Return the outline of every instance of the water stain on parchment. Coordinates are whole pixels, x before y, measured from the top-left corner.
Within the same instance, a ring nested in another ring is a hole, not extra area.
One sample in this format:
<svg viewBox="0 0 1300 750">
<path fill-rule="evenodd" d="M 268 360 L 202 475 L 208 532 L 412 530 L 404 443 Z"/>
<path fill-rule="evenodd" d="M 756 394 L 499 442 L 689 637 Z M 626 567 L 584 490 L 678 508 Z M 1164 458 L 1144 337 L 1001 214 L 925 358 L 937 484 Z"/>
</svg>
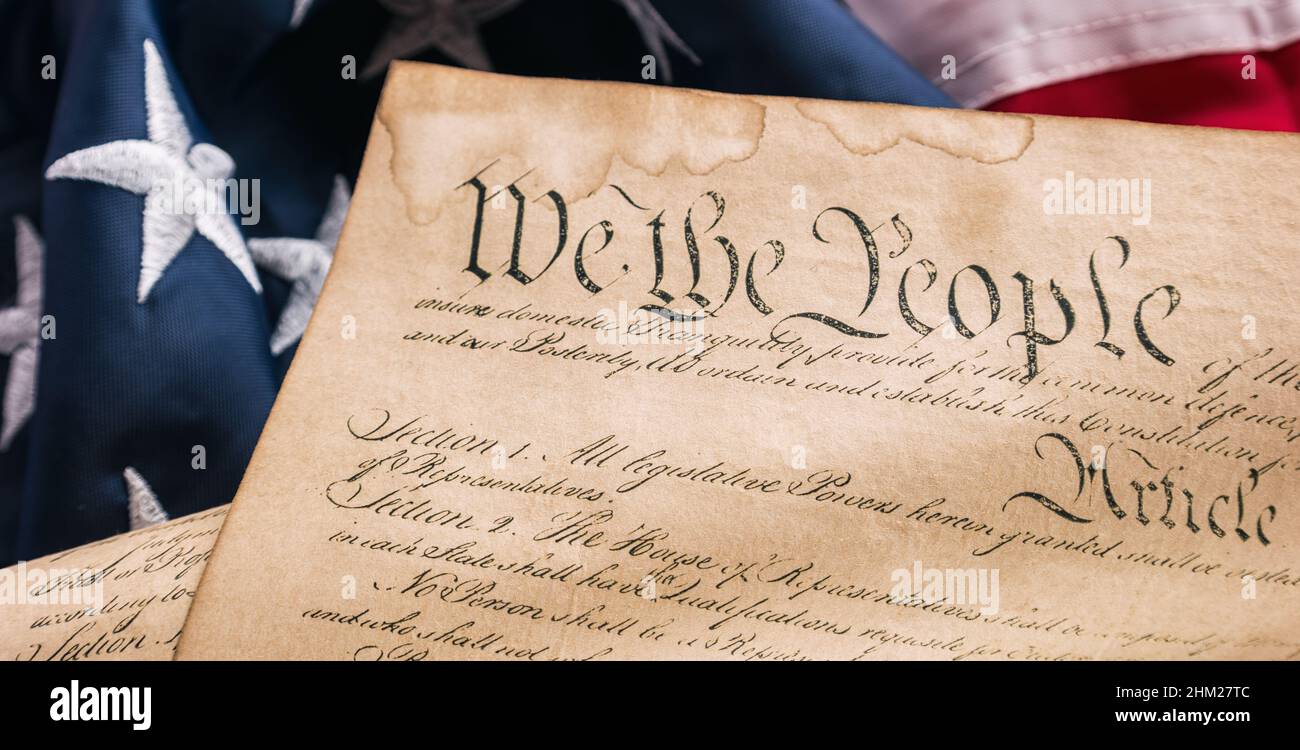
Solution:
<svg viewBox="0 0 1300 750">
<path fill-rule="evenodd" d="M 1030 117 L 1021 115 L 953 110 L 948 117 L 936 117 L 934 108 L 890 107 L 884 116 L 872 116 L 877 110 L 868 111 L 859 104 L 818 100 L 800 100 L 795 105 L 801 115 L 824 126 L 845 149 L 862 156 L 882 153 L 906 140 L 961 158 L 968 158 L 983 164 L 996 164 L 1018 159 L 1028 148 L 1034 137 L 1034 120 Z"/>
<path fill-rule="evenodd" d="M 531 169 L 530 186 L 541 191 L 556 189 L 570 199 L 587 196 L 603 185 L 615 158 L 654 177 L 676 163 L 693 175 L 706 174 L 727 163 L 742 162 L 756 153 L 765 127 L 766 108 L 752 99 L 719 96 L 693 91 L 550 79 L 547 86 L 536 86 L 525 79 L 487 75 L 430 65 L 394 64 L 376 119 L 392 139 L 390 169 L 393 182 L 405 198 L 407 216 L 414 224 L 431 224 L 459 184 L 500 159 L 481 179 L 488 185 L 507 184 Z"/>
</svg>

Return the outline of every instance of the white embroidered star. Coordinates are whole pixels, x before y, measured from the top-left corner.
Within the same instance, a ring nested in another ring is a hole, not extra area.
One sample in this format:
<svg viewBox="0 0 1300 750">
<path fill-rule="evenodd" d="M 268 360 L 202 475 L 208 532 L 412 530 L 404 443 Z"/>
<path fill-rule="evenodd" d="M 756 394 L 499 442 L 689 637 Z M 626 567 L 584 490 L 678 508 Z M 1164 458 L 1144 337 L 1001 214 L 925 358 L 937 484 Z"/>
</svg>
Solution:
<svg viewBox="0 0 1300 750">
<path fill-rule="evenodd" d="M 7 450 L 18 432 L 31 416 L 35 404 L 40 320 L 42 303 L 42 269 L 44 249 L 35 228 L 24 216 L 14 216 L 18 290 L 15 306 L 0 309 L 0 353 L 9 355 L 8 373 L 3 398 L 3 411 L 0 417 L 0 453 Z"/>
<path fill-rule="evenodd" d="M 303 335 L 325 278 L 328 272 L 350 200 L 350 192 L 346 180 L 341 176 L 336 176 L 332 194 L 314 239 L 286 238 L 253 238 L 247 241 L 255 262 L 264 269 L 292 283 L 291 291 L 270 342 L 272 353 L 279 355 Z"/>
<path fill-rule="evenodd" d="M 174 97 L 160 54 L 152 41 L 144 40 L 145 88 L 148 140 L 120 140 L 79 150 L 57 159 L 46 172 L 47 179 L 79 179 L 97 182 L 146 196 L 143 212 L 143 242 L 137 300 L 143 304 L 169 265 L 196 231 L 208 239 L 236 266 L 256 293 L 261 293 L 261 285 L 245 243 L 230 214 L 225 211 L 226 179 L 234 172 L 234 162 L 226 152 L 212 144 L 194 142 Z"/>
<path fill-rule="evenodd" d="M 127 467 L 122 471 L 128 495 L 128 508 L 130 528 L 133 531 L 167 521 L 168 517 L 148 483 L 133 467 Z"/>
<path fill-rule="evenodd" d="M 395 17 L 373 53 L 362 75 L 364 79 L 382 74 L 392 60 L 408 57 L 429 48 L 435 48 L 463 67 L 490 71 L 491 64 L 479 33 L 479 26 L 509 12 L 524 0 L 379 0 Z M 666 81 L 671 81 L 671 70 L 665 43 L 670 44 L 698 65 L 699 59 L 647 0 L 614 0 L 622 6 L 641 34 L 643 41 L 656 59 Z"/>
</svg>

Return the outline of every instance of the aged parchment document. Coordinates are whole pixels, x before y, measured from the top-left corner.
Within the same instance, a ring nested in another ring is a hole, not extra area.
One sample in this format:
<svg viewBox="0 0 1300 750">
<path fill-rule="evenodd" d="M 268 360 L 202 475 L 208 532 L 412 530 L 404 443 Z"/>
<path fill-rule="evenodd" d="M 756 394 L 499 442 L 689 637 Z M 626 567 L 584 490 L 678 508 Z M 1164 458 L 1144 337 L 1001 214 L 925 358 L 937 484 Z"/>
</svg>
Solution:
<svg viewBox="0 0 1300 750">
<path fill-rule="evenodd" d="M 0 623 L 0 659 L 27 661 L 126 660 L 171 660 L 194 593 L 229 506 L 222 506 L 0 570 L 0 597 L 5 605 Z"/>
<path fill-rule="evenodd" d="M 177 652 L 178 658 L 441 659 L 1279 659 L 1300 657 L 1300 349 L 1296 337 L 1300 138 L 1288 135 L 715 94 L 641 86 L 517 78 L 399 63 L 387 83 L 334 268 L 203 579 Z"/>
</svg>

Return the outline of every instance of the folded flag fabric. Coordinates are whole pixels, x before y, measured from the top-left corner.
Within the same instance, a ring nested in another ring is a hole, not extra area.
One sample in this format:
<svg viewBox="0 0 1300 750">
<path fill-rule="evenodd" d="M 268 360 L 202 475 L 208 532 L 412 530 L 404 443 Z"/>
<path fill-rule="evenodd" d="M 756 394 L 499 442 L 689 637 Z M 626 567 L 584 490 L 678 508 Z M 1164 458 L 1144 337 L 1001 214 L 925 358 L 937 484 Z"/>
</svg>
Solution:
<svg viewBox="0 0 1300 750">
<path fill-rule="evenodd" d="M 1014 112 L 1111 117 L 1155 122 L 1284 131 L 1300 131 L 1300 3 L 1293 0 L 1201 0 L 1195 3 L 1166 0 L 1111 0 L 1099 3 L 1038 2 L 1034 0 L 846 0 L 852 11 L 932 82 L 964 106 Z"/>
</svg>

